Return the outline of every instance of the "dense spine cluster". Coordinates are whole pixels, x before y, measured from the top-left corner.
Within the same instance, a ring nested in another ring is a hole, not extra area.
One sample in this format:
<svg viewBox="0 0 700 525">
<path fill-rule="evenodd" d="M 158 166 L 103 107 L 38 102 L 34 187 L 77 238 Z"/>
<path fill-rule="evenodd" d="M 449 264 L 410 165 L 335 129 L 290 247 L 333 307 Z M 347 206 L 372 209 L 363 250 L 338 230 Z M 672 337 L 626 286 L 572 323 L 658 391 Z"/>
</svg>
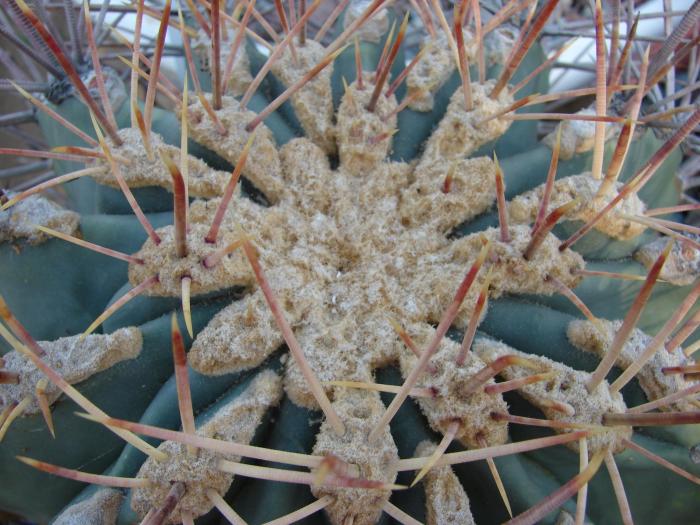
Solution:
<svg viewBox="0 0 700 525">
<path fill-rule="evenodd" d="M 697 229 L 676 220 L 695 205 L 678 205 L 674 178 L 681 146 L 700 122 L 700 110 L 688 105 L 657 113 L 658 120 L 681 115 L 678 125 L 661 140 L 647 126 L 655 121 L 642 109 L 660 83 L 669 88 L 668 68 L 635 40 L 636 22 L 621 39 L 619 1 L 608 20 L 600 0 L 594 6 L 595 85 L 558 93 L 534 93 L 560 51 L 545 60 L 538 42 L 558 10 L 558 0 L 497 3 L 462 0 L 447 14 L 438 0 L 415 0 L 401 20 L 386 0 L 338 3 L 313 37 L 309 22 L 324 8 L 323 1 L 273 2 L 279 34 L 254 1 L 194 0 L 155 8 L 140 0 L 126 10 L 135 16 L 133 39 L 103 24 L 108 2 L 92 17 L 92 6 L 63 3 L 70 40 L 64 41 L 42 4 L 5 0 L 24 36 L 47 51 L 38 57 L 17 37 L 9 38 L 68 90 L 62 101 L 19 79 L 10 86 L 36 110 L 52 150 L 1 148 L 0 153 L 55 161 L 56 177 L 18 192 L 0 190 L 0 261 L 9 271 L 0 280 L 0 418 L 0 468 L 17 477 L 18 490 L 37 479 L 52 485 L 51 495 L 34 511 L 30 496 L 0 487 L 0 509 L 57 524 L 188 524 L 219 519 L 232 523 L 370 525 L 388 518 L 400 523 L 655 522 L 649 514 L 668 475 L 677 501 L 654 514 L 664 520 L 688 520 L 698 512 L 698 470 L 688 451 L 700 441 L 700 368 L 692 358 L 699 345 L 687 342 L 698 323 Z M 660 49 L 673 66 L 694 52 L 687 33 L 700 15 L 696 1 Z M 165 74 L 166 41 L 175 32 L 182 41 L 183 83 Z M 99 49 L 109 34 L 119 43 L 121 65 L 131 81 L 127 92 Z M 576 113 L 517 112 L 567 100 L 589 100 L 591 106 Z M 412 16 L 427 32 L 422 48 L 410 60 L 403 54 Z M 62 208 L 40 194 L 65 184 L 79 213 Z M 538 143 L 535 123 L 560 120 L 556 131 Z M 43 265 L 47 265 L 49 306 L 33 317 L 30 304 L 44 302 Z M 145 17 L 159 21 L 153 45 L 144 48 Z M 80 495 L 65 479 L 90 484 Z"/>
</svg>

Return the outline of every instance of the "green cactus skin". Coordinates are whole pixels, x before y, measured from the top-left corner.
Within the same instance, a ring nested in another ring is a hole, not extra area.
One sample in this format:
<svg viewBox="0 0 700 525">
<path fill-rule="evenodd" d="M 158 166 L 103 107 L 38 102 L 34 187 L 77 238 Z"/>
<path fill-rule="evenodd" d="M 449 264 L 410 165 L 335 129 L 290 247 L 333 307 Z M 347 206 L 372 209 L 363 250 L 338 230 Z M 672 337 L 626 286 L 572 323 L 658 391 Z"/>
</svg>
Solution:
<svg viewBox="0 0 700 525">
<path fill-rule="evenodd" d="M 0 446 L 0 471 L 7 482 L 0 485 L 0 508 L 43 524 L 53 519 L 67 505 L 88 499 L 97 489 L 30 469 L 14 459 L 19 454 L 72 468 L 120 476 L 134 476 L 146 457 L 105 429 L 76 416 L 77 405 L 63 396 L 52 408 L 57 436 L 52 440 L 40 415 L 17 419 Z M 125 264 L 52 238 L 39 246 L 0 244 L 0 292 L 36 340 L 49 340 L 78 333 L 128 288 Z M 139 326 L 145 339 L 140 357 L 119 364 L 80 383 L 79 390 L 111 416 L 177 430 L 180 426 L 169 337 L 169 314 L 180 309 L 178 298 L 140 297 L 103 324 L 104 334 L 125 326 Z M 566 337 L 567 324 L 582 315 L 561 296 L 517 296 L 493 300 L 478 331 L 525 352 L 544 355 L 580 370 L 594 370 L 597 360 L 573 347 Z M 697 486 L 628 451 L 616 456 L 636 523 L 690 523 L 700 510 Z M 137 252 L 146 236 L 119 192 L 84 179 L 67 185 L 81 216 L 80 229 L 85 240 L 127 253 Z M 578 473 L 578 455 L 562 447 L 496 459 L 515 513 L 523 512 Z M 474 156 L 497 151 L 505 175 L 508 200 L 544 182 L 551 151 L 536 143 L 535 123 L 518 121 L 496 143 L 484 146 Z M 236 478 L 225 498 L 247 522 L 256 525 L 293 511 L 314 500 L 307 487 Z M 319 426 L 320 414 L 303 409 L 284 399 L 258 430 L 254 443 L 271 448 L 310 453 Z M 416 157 L 422 144 L 443 114 L 452 92 L 460 85 L 455 74 L 437 94 L 434 111 L 423 113 L 406 110 L 400 114 L 391 159 L 408 161 Z M 189 370 L 194 408 L 199 418 L 205 418 L 218 404 L 239 396 L 257 370 L 280 367 L 279 351 L 255 370 L 211 377 Z M 647 271 L 630 257 L 635 249 L 653 236 L 648 233 L 630 242 L 614 241 L 594 231 L 574 246 L 592 269 L 641 274 Z M 509 519 L 484 461 L 459 465 L 454 468 L 468 494 L 476 522 L 484 525 Z M 690 460 L 688 448 L 700 442 L 700 428 L 696 425 L 684 427 L 654 427 L 635 431 L 635 441 L 695 475 L 700 475 L 700 468 Z M 586 278 L 575 291 L 597 316 L 610 319 L 622 318 L 641 287 L 637 281 Z M 390 425 L 401 458 L 413 456 L 417 444 L 426 439 L 439 440 L 414 402 L 408 399 Z M 691 288 L 658 283 L 638 326 L 653 335 Z M 603 468 L 589 486 L 587 519 L 598 525 L 619 523 L 619 513 L 610 482 Z M 678 192 L 674 179 L 681 152 L 674 152 L 640 195 L 650 208 L 677 203 Z M 170 194 L 157 187 L 134 192 L 155 228 L 172 223 Z M 192 310 L 195 334 L 241 291 L 233 289 L 193 298 Z M 635 174 L 662 142 L 650 131 L 645 131 L 633 144 L 621 180 Z M 290 104 L 266 121 L 280 146 L 302 132 Z M 395 492 L 390 501 L 420 521 L 425 521 L 425 496 L 420 485 L 409 490 Z M 341 79 L 355 79 L 354 56 L 351 47 L 337 58 L 332 78 L 336 109 L 342 92 Z M 179 144 L 179 127 L 173 114 L 157 110 L 153 128 L 173 144 Z M 77 99 L 69 99 L 56 109 L 87 132 L 92 127 Z M 78 143 L 53 122 L 39 116 L 42 129 L 50 146 Z M 579 173 L 591 167 L 591 154 L 585 152 L 559 164 L 558 177 Z M 454 235 L 464 235 L 498 224 L 494 211 L 460 226 Z M 280 91 L 279 81 L 270 80 L 253 99 L 249 108 L 259 110 Z M 514 412 L 539 418 L 543 415 L 512 392 L 505 397 Z M 546 435 L 541 429 L 512 425 L 508 428 L 513 442 Z M 377 62 L 383 44 L 361 43 L 365 70 Z M 541 49 L 535 46 L 514 78 L 515 83 L 544 58 Z M 622 391 L 629 407 L 646 401 L 635 380 Z M 402 380 L 394 367 L 377 371 L 378 383 L 401 384 Z M 541 75 L 519 94 L 547 91 L 546 75 Z M 133 523 L 137 518 L 124 502 L 117 523 Z M 195 153 L 219 167 L 226 163 L 200 147 Z M 215 511 L 197 519 L 197 523 L 225 523 Z M 562 239 L 577 225 L 563 224 L 554 231 Z M 310 524 L 327 523 L 321 512 L 303 521 Z M 562 507 L 571 514 L 576 514 L 572 499 Z M 74 166 L 60 164 L 56 173 L 71 171 Z M 559 514 L 549 514 L 543 523 L 555 523 Z M 128 112 L 121 111 L 118 123 L 126 125 Z M 407 472 L 396 483 L 411 483 Z M 253 70 L 260 65 L 250 50 Z M 385 514 L 379 523 L 392 523 Z M 386 405 L 393 397 L 381 395 Z M 607 144 L 608 156 L 615 144 Z"/>
</svg>

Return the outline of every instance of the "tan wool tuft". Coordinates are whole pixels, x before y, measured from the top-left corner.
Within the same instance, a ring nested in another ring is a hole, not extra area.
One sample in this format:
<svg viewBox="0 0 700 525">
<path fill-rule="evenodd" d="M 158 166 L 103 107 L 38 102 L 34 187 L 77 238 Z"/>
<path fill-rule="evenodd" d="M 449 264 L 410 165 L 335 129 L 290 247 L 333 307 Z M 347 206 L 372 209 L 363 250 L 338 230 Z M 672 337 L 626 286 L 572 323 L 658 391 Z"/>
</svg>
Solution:
<svg viewBox="0 0 700 525">
<path fill-rule="evenodd" d="M 486 442 L 488 447 L 505 443 L 508 437 L 506 423 L 496 421 L 490 417 L 491 412 L 506 412 L 508 407 L 500 394 L 495 395 L 487 394 L 483 391 L 483 386 L 473 392 L 466 390 L 468 381 L 487 364 L 471 351 L 462 366 L 456 366 L 455 361 L 460 349 L 460 345 L 448 338 L 443 338 L 438 350 L 430 362 L 435 371 L 426 370 L 419 379 L 418 386 L 435 391 L 435 398 L 418 398 L 418 404 L 434 430 L 444 434 L 452 422 L 459 421 L 460 425 L 456 438 L 468 448 L 482 448 L 482 442 Z M 434 336 L 435 330 L 428 325 L 415 325 L 410 327 L 409 332 L 420 349 L 426 348 Z M 414 367 L 417 361 L 416 356 L 408 350 L 403 349 L 400 361 L 402 375 L 406 377 Z M 493 378 L 484 384 L 494 384 Z"/>
<path fill-rule="evenodd" d="M 377 393 L 348 389 L 337 394 L 333 407 L 345 425 L 345 432 L 343 436 L 337 436 L 331 425 L 327 421 L 322 424 L 312 453 L 316 455 L 332 455 L 358 468 L 360 477 L 367 480 L 393 484 L 397 473 L 398 451 L 387 426 L 378 438 L 371 444 L 368 439 L 369 431 L 379 420 L 385 409 Z M 354 525 L 372 525 L 376 523 L 382 512 L 383 507 L 391 495 L 391 490 L 382 488 L 354 488 L 323 486 L 312 486 L 311 491 L 318 499 L 329 494 L 335 500 L 324 509 L 333 525 L 343 525 L 351 518 Z"/>
<path fill-rule="evenodd" d="M 575 199 L 579 199 L 579 204 L 566 215 L 567 219 L 587 222 L 613 198 L 622 186 L 620 182 L 615 182 L 615 189 L 608 198 L 599 199 L 595 198 L 602 181 L 592 178 L 590 171 L 577 175 L 563 178 L 555 181 L 553 187 L 547 213 Z M 621 214 L 630 215 L 641 215 L 647 208 L 636 194 L 632 194 L 621 201 L 596 224 L 595 228 L 611 237 L 622 240 L 627 240 L 636 237 L 645 231 L 646 227 L 621 216 Z M 544 184 L 515 198 L 508 205 L 509 214 L 514 222 L 523 223 L 533 223 L 537 215 L 544 191 Z"/>
<path fill-rule="evenodd" d="M 32 195 L 4 211 L 0 209 L 0 242 L 13 242 L 20 239 L 25 239 L 31 244 L 38 244 L 47 240 L 49 236 L 34 227 L 41 226 L 53 229 L 68 235 L 75 235 L 79 228 L 80 222 L 80 216 L 76 213 L 66 209 L 40 195 Z M 11 192 L 7 192 L 8 197 L 12 198 L 15 194 Z"/>
<path fill-rule="evenodd" d="M 396 107 L 397 103 L 394 95 L 388 98 L 380 94 L 375 110 L 371 112 L 367 110 L 372 94 L 373 86 L 369 84 L 359 89 L 356 81 L 348 86 L 338 109 L 336 131 L 340 161 L 344 170 L 354 175 L 368 176 L 385 158 L 391 150 L 392 139 L 391 135 L 384 135 L 393 133 L 397 125 L 397 115 L 388 116 Z"/>
<path fill-rule="evenodd" d="M 70 384 L 80 383 L 95 374 L 110 368 L 119 362 L 137 357 L 141 352 L 143 341 L 141 331 L 134 326 L 117 330 L 111 334 L 92 334 L 82 339 L 79 335 L 60 338 L 53 341 L 39 341 L 39 345 L 47 354 L 42 358 Z M 12 350 L 3 356 L 6 371 L 19 374 L 20 380 L 18 384 L 0 384 L 0 405 L 7 405 L 14 401 L 19 401 L 28 395 L 32 400 L 23 414 L 28 415 L 40 413 L 40 408 L 35 396 L 35 389 L 38 382 L 46 376 L 25 356 Z M 50 406 L 61 396 L 61 390 L 50 381 L 44 391 Z"/>
<path fill-rule="evenodd" d="M 210 511 L 214 506 L 206 495 L 207 489 L 214 489 L 222 496 L 227 492 L 234 475 L 218 470 L 217 465 L 221 457 L 233 461 L 240 461 L 239 456 L 225 456 L 206 450 L 198 450 L 196 454 L 190 455 L 185 445 L 165 440 L 157 449 L 168 454 L 168 459 L 160 462 L 150 457 L 143 463 L 136 477 L 151 480 L 151 485 L 132 490 L 131 507 L 142 518 L 150 509 L 160 507 L 174 482 L 184 482 L 186 492 L 165 523 L 180 523 L 182 510 L 186 511 L 196 518 Z M 197 435 L 244 444 L 250 443 L 267 410 L 278 403 L 282 394 L 281 379 L 270 370 L 259 373 L 244 392 L 219 410 L 197 429 Z"/>
<path fill-rule="evenodd" d="M 335 150 L 334 129 L 333 122 L 334 112 L 331 88 L 331 79 L 333 72 L 332 62 L 320 72 L 291 97 L 291 103 L 295 113 L 304 130 L 307 137 L 320 147 L 328 154 L 333 154 Z M 294 62 L 291 52 L 287 46 L 280 57 L 271 68 L 271 72 L 286 86 L 290 86 L 304 77 L 306 73 L 322 60 L 326 54 L 326 50 L 321 44 L 307 38 L 304 45 L 295 45 L 297 63 Z"/>
<path fill-rule="evenodd" d="M 488 97 L 494 85 L 493 79 L 482 84 L 472 82 L 473 110 L 466 111 L 464 99 L 463 88 L 459 87 L 452 96 L 445 115 L 426 143 L 424 152 L 416 169 L 420 171 L 441 160 L 457 160 L 466 158 L 481 146 L 501 136 L 510 127 L 510 120 L 497 118 L 481 123 L 487 118 L 505 109 L 513 102 L 512 95 L 503 90 L 496 101 Z"/>
<path fill-rule="evenodd" d="M 408 106 L 415 111 L 425 112 L 433 110 L 435 94 L 439 91 L 452 75 L 456 68 L 456 58 L 446 34 L 440 31 L 435 38 L 427 39 L 424 45 L 426 49 L 423 56 L 411 71 L 406 80 L 408 98 L 419 92 L 423 94 L 412 101 Z M 475 56 L 477 47 L 474 37 L 468 29 L 464 28 L 463 32 L 467 59 L 472 62 Z"/>
<path fill-rule="evenodd" d="M 188 233 L 187 246 L 188 252 L 186 256 L 181 258 L 177 256 L 175 245 L 175 231 L 173 226 L 167 226 L 156 230 L 162 242 L 157 245 L 149 238 L 135 256 L 143 260 L 143 264 L 129 263 L 129 279 L 133 287 L 157 274 L 159 282 L 145 293 L 151 295 L 181 296 L 181 278 L 188 276 L 192 279 L 191 288 L 192 296 L 236 286 L 249 286 L 254 279 L 247 260 L 241 250 L 235 251 L 213 267 L 208 268 L 203 263 L 207 256 L 241 237 L 232 232 L 220 232 L 216 244 L 209 244 L 204 240 L 210 227 L 202 224 L 192 223 Z"/>
<path fill-rule="evenodd" d="M 499 342 L 486 338 L 477 338 L 473 347 L 474 352 L 486 362 L 492 362 L 502 356 L 515 355 L 526 359 L 537 366 L 533 369 L 525 368 L 518 365 L 506 367 L 499 375 L 505 380 L 519 379 L 536 373 L 551 372 L 557 373 L 553 379 L 527 385 L 519 389 L 519 393 L 527 400 L 542 411 L 547 419 L 586 425 L 602 425 L 603 415 L 607 413 L 624 413 L 627 409 L 621 394 L 611 392 L 607 381 L 602 381 L 593 392 L 588 392 L 586 386 L 591 377 L 589 373 L 576 370 L 546 357 L 521 352 Z M 590 456 L 601 450 L 610 449 L 614 453 L 621 452 L 624 448 L 623 439 L 631 439 L 633 428 L 625 426 L 611 426 L 592 434 L 587 438 Z M 562 408 L 567 407 L 568 414 L 551 407 L 553 403 L 560 403 Z M 579 443 L 571 442 L 566 445 L 577 451 Z M 579 429 L 555 429 L 559 433 L 572 432 Z"/>
<path fill-rule="evenodd" d="M 455 524 L 466 525 L 476 525 L 470 509 L 469 499 L 463 487 L 451 467 L 447 466 L 431 468 L 422 480 L 426 495 L 426 512 L 428 525 L 451 525 Z M 414 457 L 429 457 L 435 450 L 436 446 L 429 441 L 423 441 L 417 446 Z"/>
<path fill-rule="evenodd" d="M 650 401 L 655 400 L 680 391 L 692 385 L 696 381 L 686 381 L 681 374 L 664 375 L 661 368 L 690 365 L 695 362 L 687 358 L 679 346 L 670 352 L 662 345 L 636 375 L 640 385 Z M 567 335 L 572 344 L 584 351 L 593 353 L 602 359 L 611 346 L 615 335 L 622 325 L 622 320 L 610 321 L 599 318 L 597 327 L 589 321 L 579 320 L 572 321 L 567 328 Z M 652 338 L 639 329 L 634 329 L 616 361 L 616 365 L 624 369 L 639 361 L 640 357 L 652 341 Z M 663 411 L 690 411 L 697 410 L 700 405 L 696 402 L 686 399 L 658 408 Z"/>
<path fill-rule="evenodd" d="M 125 181 L 130 188 L 136 188 L 152 186 L 159 186 L 172 192 L 173 182 L 169 171 L 161 157 L 160 152 L 166 153 L 181 169 L 181 153 L 179 148 L 167 144 L 160 135 L 152 131 L 150 135 L 150 141 L 153 152 L 153 158 L 149 159 L 141 133 L 133 128 L 125 128 L 118 131 L 119 135 L 123 142 L 120 146 L 111 145 L 112 154 L 129 160 L 129 164 L 120 164 L 120 172 Z M 220 196 L 229 178 L 229 173 L 212 169 L 203 161 L 189 154 L 187 160 L 187 167 L 189 195 L 193 197 L 209 198 Z M 101 160 L 98 164 L 104 166 L 104 170 L 93 176 L 98 183 L 119 189 L 118 182 L 105 162 Z"/>
</svg>

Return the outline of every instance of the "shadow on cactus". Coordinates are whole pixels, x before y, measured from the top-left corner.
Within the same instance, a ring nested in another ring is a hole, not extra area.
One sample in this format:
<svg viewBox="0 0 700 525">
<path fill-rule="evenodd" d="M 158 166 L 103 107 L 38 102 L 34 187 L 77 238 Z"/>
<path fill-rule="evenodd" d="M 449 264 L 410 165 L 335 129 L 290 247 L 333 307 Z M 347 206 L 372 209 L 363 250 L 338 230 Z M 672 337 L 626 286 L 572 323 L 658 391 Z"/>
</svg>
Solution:
<svg viewBox="0 0 700 525">
<path fill-rule="evenodd" d="M 672 135 L 662 138 L 640 124 L 643 98 L 661 77 L 646 55 L 639 58 L 639 77 L 622 84 L 626 55 L 618 55 L 593 87 L 547 96 L 547 61 L 537 40 L 558 2 L 546 2 L 519 27 L 509 24 L 519 8 L 509 3 L 493 14 L 475 2 L 461 2 L 449 23 L 438 2 L 416 4 L 428 38 L 412 61 L 402 54 L 410 14 L 398 19 L 380 1 L 336 7 L 314 39 L 306 35 L 306 24 L 321 4 L 300 2 L 296 13 L 276 4 L 283 32 L 273 47 L 247 26 L 258 13 L 253 2 L 242 2 L 231 15 L 216 0 L 185 17 L 138 4 L 135 37 L 124 50 L 131 70 L 130 100 L 116 101 L 96 59 L 90 90 L 38 12 L 17 0 L 18 15 L 46 45 L 77 93 L 56 105 L 18 89 L 39 111 L 58 177 L 20 193 L 2 192 L 0 334 L 7 343 L 0 364 L 0 469 L 11 482 L 0 489 L 0 508 L 36 522 L 73 523 L 403 523 L 675 523 L 697 515 L 699 471 L 690 450 L 699 443 L 698 377 L 692 333 L 698 322 L 697 242 L 676 219 L 682 210 L 674 178 L 681 156 L 679 145 L 700 120 L 696 109 Z M 189 74 L 182 89 L 160 71 L 166 32 L 179 30 Z M 527 113 L 550 100 L 594 96 L 594 109 L 572 114 Z M 151 59 L 139 49 L 144 15 L 161 19 Z M 65 210 L 38 194 L 59 184 L 67 185 L 79 212 Z M 597 65 L 607 69 L 600 4 L 596 11 Z M 555 132 L 538 142 L 537 121 L 562 120 Z M 89 49 L 98 56 L 90 15 L 84 22 Z M 139 75 L 147 79 L 144 102 L 137 101 Z M 336 37 L 326 46 L 320 43 L 333 26 Z M 606 109 L 613 97 L 622 117 Z"/>
</svg>

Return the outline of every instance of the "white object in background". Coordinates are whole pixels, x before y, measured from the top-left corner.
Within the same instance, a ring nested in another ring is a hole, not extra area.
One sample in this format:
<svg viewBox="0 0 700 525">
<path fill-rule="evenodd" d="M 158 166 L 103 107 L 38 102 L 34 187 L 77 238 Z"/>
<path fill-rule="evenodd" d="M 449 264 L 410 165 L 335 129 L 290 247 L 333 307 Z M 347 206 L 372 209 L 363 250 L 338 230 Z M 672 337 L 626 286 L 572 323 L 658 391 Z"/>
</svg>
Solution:
<svg viewBox="0 0 700 525">
<path fill-rule="evenodd" d="M 595 77 L 594 73 L 575 69 L 553 68 L 550 73 L 549 79 L 552 92 L 564 91 L 577 88 L 591 84 Z M 577 39 L 562 55 L 558 60 L 566 63 L 574 62 L 583 65 L 595 65 L 595 39 L 586 37 Z M 664 37 L 664 17 L 640 19 L 637 30 L 637 36 L 648 37 Z M 664 0 L 651 0 L 638 7 L 635 13 L 643 14 L 660 13 L 664 11 Z M 693 0 L 673 0 L 671 9 L 675 12 L 686 12 L 692 4 Z M 627 34 L 627 27 L 626 14 L 621 14 L 620 33 L 621 37 Z M 673 27 L 677 25 L 683 16 L 679 15 L 672 17 Z M 592 26 L 589 34 L 594 34 L 595 30 Z M 610 46 L 610 40 L 606 38 L 606 46 Z M 621 46 L 625 41 L 621 40 Z"/>
</svg>

